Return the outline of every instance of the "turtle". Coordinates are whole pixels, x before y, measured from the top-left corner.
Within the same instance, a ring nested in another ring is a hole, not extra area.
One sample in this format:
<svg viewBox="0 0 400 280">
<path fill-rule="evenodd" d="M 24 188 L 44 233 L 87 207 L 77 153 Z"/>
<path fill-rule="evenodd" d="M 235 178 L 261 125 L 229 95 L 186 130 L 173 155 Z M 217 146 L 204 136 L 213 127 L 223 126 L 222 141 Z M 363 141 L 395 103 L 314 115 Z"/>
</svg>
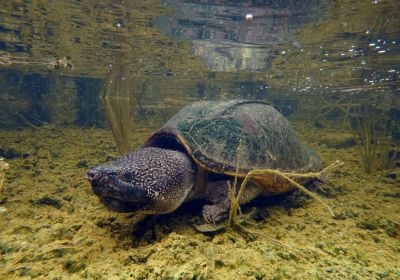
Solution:
<svg viewBox="0 0 400 280">
<path fill-rule="evenodd" d="M 202 216 L 206 224 L 215 224 L 221 222 L 228 216 L 230 205 L 227 181 L 242 180 L 249 171 L 256 169 L 272 169 L 287 172 L 303 173 L 320 171 L 323 165 L 319 155 L 301 142 L 292 126 L 279 110 L 266 101 L 254 100 L 228 100 L 210 101 L 195 102 L 185 106 L 159 129 L 152 133 L 142 147 L 111 162 L 94 167 L 87 172 L 87 178 L 91 184 L 93 192 L 97 195 L 102 203 L 112 210 L 119 212 L 134 212 L 146 214 L 163 214 L 172 212 L 184 203 L 199 199 L 205 201 L 202 210 Z M 244 204 L 259 196 L 272 196 L 292 191 L 295 187 L 284 179 L 271 175 L 255 177 L 248 182 L 239 203 Z M 302 184 L 308 183 L 312 178 L 295 179 Z"/>
</svg>

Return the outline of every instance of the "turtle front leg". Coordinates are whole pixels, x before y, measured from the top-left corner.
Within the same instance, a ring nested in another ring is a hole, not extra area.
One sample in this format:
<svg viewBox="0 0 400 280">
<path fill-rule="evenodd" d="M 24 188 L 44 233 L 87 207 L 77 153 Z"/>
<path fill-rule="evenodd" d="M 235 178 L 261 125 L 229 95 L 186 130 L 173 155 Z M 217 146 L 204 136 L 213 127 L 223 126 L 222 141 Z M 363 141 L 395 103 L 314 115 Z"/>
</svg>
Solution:
<svg viewBox="0 0 400 280">
<path fill-rule="evenodd" d="M 228 217 L 229 212 L 230 208 L 230 203 L 228 195 L 228 187 L 226 181 L 216 181 L 207 183 L 207 199 L 213 204 L 209 205 L 204 205 L 202 211 L 202 215 L 205 222 L 214 225 Z"/>
<path fill-rule="evenodd" d="M 214 225 L 220 222 L 224 219 L 228 217 L 231 205 L 228 194 L 228 188 L 227 181 L 216 181 L 207 183 L 208 195 L 208 200 L 213 203 L 210 205 L 204 205 L 202 211 L 202 215 L 205 222 L 209 223 Z M 257 184 L 249 182 L 243 192 L 242 196 L 239 201 L 240 205 L 246 203 L 258 196 L 263 192 L 263 187 Z M 238 186 L 241 186 L 241 181 L 238 181 Z"/>
</svg>

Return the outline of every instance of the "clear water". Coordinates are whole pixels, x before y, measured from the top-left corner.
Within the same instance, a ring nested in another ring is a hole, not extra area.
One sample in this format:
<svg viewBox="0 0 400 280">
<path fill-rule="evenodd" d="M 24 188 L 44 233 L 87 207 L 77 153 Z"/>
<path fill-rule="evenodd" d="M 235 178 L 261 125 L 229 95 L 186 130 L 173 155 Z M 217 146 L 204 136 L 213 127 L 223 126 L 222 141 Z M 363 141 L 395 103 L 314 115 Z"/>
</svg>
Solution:
<svg viewBox="0 0 400 280">
<path fill-rule="evenodd" d="M 398 78 L 400 70 L 400 4 L 397 0 L 245 1 L 1 1 L 0 6 L 0 158 L 0 179 L 4 176 L 0 191 L 0 273 L 6 278 L 79 279 L 84 277 L 98 279 L 235 279 L 391 279 L 399 279 L 400 225 L 399 212 L 400 174 L 400 86 Z M 85 179 L 85 173 L 90 167 L 116 158 L 120 153 L 138 148 L 152 132 L 163 124 L 186 104 L 201 100 L 225 100 L 249 99 L 270 101 L 288 118 L 304 141 L 318 152 L 326 165 L 338 158 L 346 164 L 332 176 L 331 197 L 322 197 L 340 214 L 337 219 L 326 217 L 318 219 L 322 207 L 314 200 L 296 207 L 288 206 L 294 199 L 291 193 L 272 202 L 256 204 L 260 220 L 255 219 L 263 233 L 288 245 L 297 244 L 306 256 L 259 237 L 255 239 L 235 237 L 234 243 L 226 232 L 210 236 L 198 233 L 190 226 L 200 220 L 201 206 L 180 210 L 176 213 L 159 217 L 155 223 L 137 222 L 134 216 L 112 213 L 98 202 Z M 245 255 L 243 261 L 233 256 Z M 110 261 L 104 264 L 100 257 Z"/>
</svg>

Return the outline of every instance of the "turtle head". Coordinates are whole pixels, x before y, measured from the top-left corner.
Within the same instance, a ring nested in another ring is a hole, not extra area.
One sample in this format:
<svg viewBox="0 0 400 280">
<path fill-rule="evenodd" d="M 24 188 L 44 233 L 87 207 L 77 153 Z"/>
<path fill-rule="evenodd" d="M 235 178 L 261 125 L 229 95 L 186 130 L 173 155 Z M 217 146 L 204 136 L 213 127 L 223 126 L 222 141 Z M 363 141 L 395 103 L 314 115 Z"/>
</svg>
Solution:
<svg viewBox="0 0 400 280">
<path fill-rule="evenodd" d="M 177 151 L 158 148 L 144 148 L 135 152 L 127 154 L 112 162 L 95 167 L 91 169 L 87 172 L 87 177 L 92 187 L 94 193 L 99 197 L 100 201 L 112 210 L 120 212 L 135 212 L 147 214 L 159 214 L 171 212 L 180 206 L 187 197 L 193 186 L 194 170 L 194 165 L 190 157 L 184 153 Z"/>
</svg>

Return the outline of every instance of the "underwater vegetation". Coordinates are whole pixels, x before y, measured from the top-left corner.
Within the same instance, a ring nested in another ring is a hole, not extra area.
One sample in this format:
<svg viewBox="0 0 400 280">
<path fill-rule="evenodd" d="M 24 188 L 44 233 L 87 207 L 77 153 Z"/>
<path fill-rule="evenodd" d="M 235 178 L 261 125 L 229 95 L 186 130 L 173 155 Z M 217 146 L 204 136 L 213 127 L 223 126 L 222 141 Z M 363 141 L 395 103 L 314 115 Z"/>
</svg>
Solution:
<svg viewBox="0 0 400 280">
<path fill-rule="evenodd" d="M 333 218 L 335 215 L 331 208 L 325 203 L 321 200 L 319 196 L 309 190 L 297 182 L 296 183 L 295 178 L 299 179 L 300 178 L 314 179 L 323 181 L 329 171 L 338 167 L 342 166 L 344 163 L 338 160 L 333 163 L 329 165 L 322 170 L 318 172 L 299 173 L 291 172 L 282 172 L 278 170 L 270 169 L 262 169 L 252 170 L 247 174 L 245 178 L 242 182 L 236 195 L 235 192 L 237 181 L 237 175 L 235 178 L 234 184 L 235 185 L 231 186 L 228 180 L 228 185 L 230 192 L 230 196 L 231 204 L 229 216 L 228 221 L 228 227 L 232 227 L 239 224 L 238 221 L 238 216 L 241 212 L 239 207 L 241 198 L 244 190 L 248 182 L 252 178 L 260 176 L 274 176 L 281 177 L 289 182 L 301 191 L 305 193 L 320 202 L 323 206 L 327 208 Z"/>
<path fill-rule="evenodd" d="M 319 103 L 324 104 L 317 109 L 307 107 L 305 111 L 311 112 L 308 118 L 313 120 L 314 126 L 321 127 L 332 127 L 339 131 L 348 131 L 351 136 L 351 143 L 344 144 L 350 146 L 355 146 L 361 168 L 364 172 L 369 174 L 379 170 L 389 170 L 395 168 L 398 160 L 399 152 L 399 140 L 397 136 L 400 130 L 399 120 L 396 114 L 397 110 L 393 104 L 396 104 L 396 96 L 389 93 L 383 93 L 367 95 L 365 91 L 364 92 L 348 93 L 344 96 L 340 96 L 336 94 L 329 97 L 320 97 Z M 318 118 L 313 117 L 314 114 L 318 115 Z"/>
<path fill-rule="evenodd" d="M 391 100 L 386 100 L 383 98 L 377 99 L 372 96 L 370 100 L 364 98 L 364 102 L 355 102 L 353 107 L 349 105 L 348 121 L 349 127 L 356 145 L 360 164 L 364 172 L 369 174 L 379 170 L 395 169 L 396 165 L 397 156 L 399 152 L 397 140 L 393 136 L 400 128 L 396 119 L 390 112 L 394 109 L 391 104 Z"/>
<path fill-rule="evenodd" d="M 353 137 L 357 145 L 357 151 L 358 149 L 360 163 L 364 172 L 368 173 L 372 173 L 377 170 L 393 169 L 395 166 L 395 160 L 399 151 L 398 148 L 392 140 L 392 133 L 394 125 L 383 113 L 373 114 L 365 111 L 359 116 L 354 118 L 355 126 L 352 130 Z"/>
<path fill-rule="evenodd" d="M 127 62 L 127 53 L 123 52 L 115 52 L 114 57 L 114 63 L 105 78 L 104 86 L 102 94 L 100 97 L 102 105 L 104 109 L 106 118 L 111 128 L 115 140 L 117 152 L 121 154 L 128 152 L 130 148 L 130 136 L 133 123 L 134 107 L 132 102 L 136 94 L 134 86 L 133 76 L 130 72 L 130 66 Z"/>
<path fill-rule="evenodd" d="M 284 172 L 274 169 L 255 169 L 248 172 L 246 176 L 237 189 L 240 157 L 241 142 L 240 142 L 237 150 L 236 167 L 236 172 L 232 186 L 228 180 L 229 197 L 231 204 L 227 224 L 228 229 L 238 227 L 243 228 L 240 224 L 238 217 L 241 213 L 240 207 L 240 203 L 244 190 L 249 182 L 253 178 L 267 176 L 274 176 L 283 178 L 300 190 L 320 202 L 323 206 L 327 208 L 333 217 L 334 213 L 330 207 L 320 199 L 320 197 L 297 182 L 296 179 L 303 178 L 320 180 L 322 182 L 324 181 L 328 173 L 332 170 L 343 165 L 344 163 L 338 160 L 318 172 L 299 173 L 291 172 Z"/>
</svg>

